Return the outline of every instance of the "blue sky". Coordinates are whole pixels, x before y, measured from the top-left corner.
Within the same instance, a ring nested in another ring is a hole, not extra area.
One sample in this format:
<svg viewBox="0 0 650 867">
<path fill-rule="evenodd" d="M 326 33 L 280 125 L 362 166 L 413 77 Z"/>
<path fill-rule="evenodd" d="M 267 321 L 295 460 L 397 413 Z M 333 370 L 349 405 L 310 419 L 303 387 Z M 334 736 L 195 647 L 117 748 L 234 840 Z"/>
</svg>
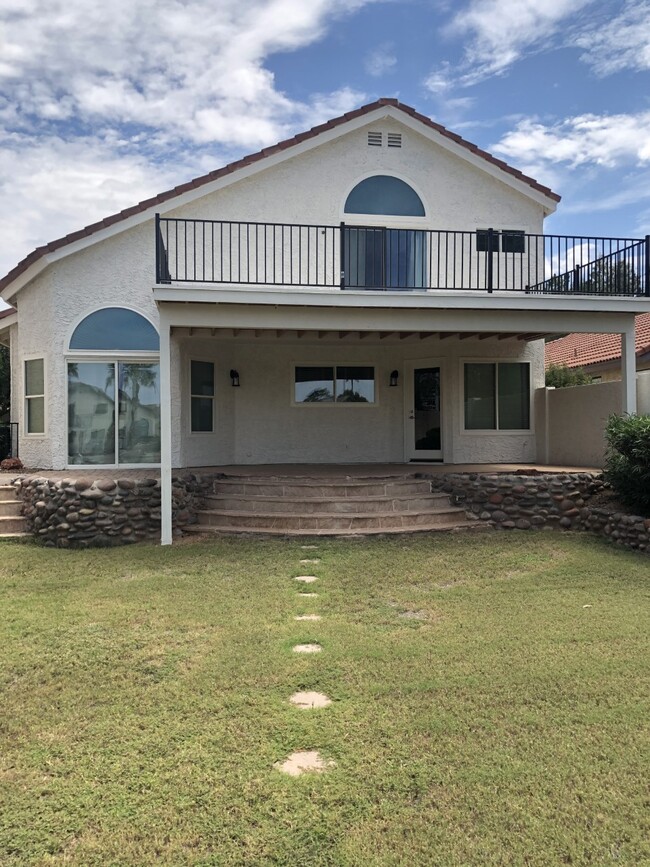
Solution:
<svg viewBox="0 0 650 867">
<path fill-rule="evenodd" d="M 181 182 L 381 96 L 396 97 L 555 189 L 564 199 L 547 225 L 547 232 L 640 237 L 650 232 L 650 0 L 209 0 L 110 0 L 72 4 L 67 0 L 3 0 L 0 21 L 0 270 L 4 274 L 34 247 Z"/>
</svg>

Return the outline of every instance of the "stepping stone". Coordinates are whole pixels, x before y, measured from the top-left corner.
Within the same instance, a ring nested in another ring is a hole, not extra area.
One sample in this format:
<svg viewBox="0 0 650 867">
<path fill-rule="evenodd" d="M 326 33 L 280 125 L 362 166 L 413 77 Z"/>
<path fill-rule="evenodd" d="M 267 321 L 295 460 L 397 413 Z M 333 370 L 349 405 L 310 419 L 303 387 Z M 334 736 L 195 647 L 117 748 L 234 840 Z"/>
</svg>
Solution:
<svg viewBox="0 0 650 867">
<path fill-rule="evenodd" d="M 296 645 L 292 648 L 293 652 L 307 654 L 318 653 L 322 651 L 322 647 L 318 644 L 314 643 L 309 643 L 307 644 L 300 644 Z"/>
<path fill-rule="evenodd" d="M 301 592 L 298 594 L 300 597 L 307 598 L 311 598 L 316 597 L 319 595 L 317 593 L 313 592 Z"/>
<path fill-rule="evenodd" d="M 302 575 L 301 576 L 297 576 L 293 579 L 304 583 L 312 583 L 318 580 L 318 576 L 310 576 Z"/>
<path fill-rule="evenodd" d="M 324 708 L 332 704 L 331 700 L 324 694 L 312 691 L 296 692 L 289 699 L 292 704 L 302 709 Z"/>
<path fill-rule="evenodd" d="M 398 615 L 403 619 L 424 621 L 428 619 L 428 615 L 426 611 L 422 610 L 407 610 Z"/>
<path fill-rule="evenodd" d="M 322 619 L 320 615 L 314 614 L 309 614 L 307 615 L 301 615 L 293 617 L 297 621 L 319 621 Z"/>
<path fill-rule="evenodd" d="M 325 761 L 317 751 L 298 751 L 289 755 L 284 762 L 276 762 L 273 767 L 286 774 L 296 777 L 306 772 L 321 772 L 334 767 L 336 763 L 333 761 Z"/>
<path fill-rule="evenodd" d="M 317 564 L 321 562 L 321 560 L 317 558 L 313 559 L 301 559 L 300 562 L 301 565 L 313 564 Z"/>
<path fill-rule="evenodd" d="M 318 545 L 302 545 L 300 550 L 314 550 L 318 549 Z"/>
</svg>

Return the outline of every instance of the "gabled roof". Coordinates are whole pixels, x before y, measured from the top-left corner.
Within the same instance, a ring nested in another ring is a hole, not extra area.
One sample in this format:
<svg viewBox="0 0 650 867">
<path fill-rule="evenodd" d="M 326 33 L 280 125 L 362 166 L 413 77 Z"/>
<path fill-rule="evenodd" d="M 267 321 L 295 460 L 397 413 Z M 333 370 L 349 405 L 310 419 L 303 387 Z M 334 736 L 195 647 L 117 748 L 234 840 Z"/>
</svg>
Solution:
<svg viewBox="0 0 650 867">
<path fill-rule="evenodd" d="M 545 348 L 545 363 L 547 367 L 551 364 L 565 365 L 570 368 L 583 367 L 621 359 L 621 334 L 577 333 L 573 333 L 548 343 Z M 636 331 L 635 347 L 636 355 L 640 356 L 650 352 L 650 312 L 637 316 L 635 321 Z"/>
<path fill-rule="evenodd" d="M 244 157 L 225 166 L 166 191 L 76 231 L 37 248 L 28 255 L 0 280 L 0 292 L 10 285 L 13 281 L 44 256 L 138 214 L 149 210 L 185 193 L 205 185 L 318 136 L 326 132 L 384 107 L 391 107 L 418 121 L 428 128 L 506 173 L 554 202 L 559 202 L 561 197 L 545 186 L 487 152 L 394 98 L 381 98 L 276 144 Z"/>
</svg>

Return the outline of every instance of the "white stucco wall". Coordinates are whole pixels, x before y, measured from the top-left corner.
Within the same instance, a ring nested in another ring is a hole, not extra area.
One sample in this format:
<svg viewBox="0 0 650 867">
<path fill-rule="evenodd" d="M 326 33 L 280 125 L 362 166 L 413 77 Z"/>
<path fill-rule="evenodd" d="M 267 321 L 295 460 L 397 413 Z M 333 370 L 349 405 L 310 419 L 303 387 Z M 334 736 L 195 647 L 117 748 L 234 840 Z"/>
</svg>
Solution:
<svg viewBox="0 0 650 867">
<path fill-rule="evenodd" d="M 606 446 L 604 433 L 608 417 L 612 414 L 622 412 L 622 384 L 619 380 L 588 385 L 554 389 L 540 389 L 541 400 L 545 398 L 548 409 L 548 450 L 549 462 L 555 464 L 603 467 Z M 637 375 L 637 414 L 650 414 L 650 372 L 642 372 Z M 542 447 L 545 439 L 540 433 L 539 442 Z M 544 460 L 544 455 L 540 454 L 539 460 Z"/>
<path fill-rule="evenodd" d="M 342 348 L 335 353 L 321 347 L 265 347 L 261 344 L 197 347 L 203 355 L 213 353 L 221 370 L 236 366 L 248 384 L 235 394 L 228 386 L 220 397 L 219 428 L 213 439 L 181 436 L 187 420 L 183 412 L 172 412 L 174 464 L 287 460 L 287 453 L 299 460 L 401 460 L 403 452 L 401 389 L 383 393 L 387 372 L 416 355 L 447 358 L 444 400 L 452 403 L 445 411 L 447 444 L 455 443 L 448 460 L 532 460 L 536 454 L 533 435 L 464 435 L 460 430 L 460 357 L 506 356 L 513 346 L 535 362 L 535 383 L 541 363 L 541 352 L 513 341 L 449 342 L 437 347 Z M 375 173 L 395 174 L 413 185 L 423 199 L 428 216 L 417 224 L 434 228 L 467 229 L 490 226 L 536 232 L 542 229 L 542 206 L 394 120 L 369 125 L 173 211 L 169 215 L 199 218 L 339 224 L 348 192 L 362 178 Z M 154 277 L 154 228 L 152 219 L 53 263 L 17 295 L 18 323 L 12 334 L 14 380 L 12 416 L 20 422 L 22 459 L 32 467 L 63 469 L 67 460 L 66 352 L 73 328 L 83 317 L 102 306 L 125 306 L 141 313 L 158 325 L 158 312 L 152 296 Z M 304 408 L 289 408 L 289 365 L 299 354 L 306 363 L 324 356 L 335 361 L 366 360 L 377 365 L 380 382 L 378 406 L 367 410 L 360 425 L 356 414 L 344 417 L 338 406 L 307 416 Z M 43 437 L 26 437 L 23 413 L 23 359 L 42 355 L 46 365 L 47 430 Z M 178 407 L 188 392 L 187 346 L 172 340 L 172 405 Z M 402 149 L 367 147 L 367 128 L 402 132 Z M 399 218 L 386 217 L 377 222 L 400 225 Z"/>
<path fill-rule="evenodd" d="M 543 383 L 543 363 L 537 346 L 513 340 L 430 340 L 420 344 L 372 343 L 367 340 L 353 344 L 303 340 L 276 341 L 212 340 L 180 337 L 185 400 L 181 414 L 185 421 L 181 460 L 184 465 L 326 462 L 399 462 L 405 459 L 404 419 L 408 409 L 405 399 L 405 370 L 406 362 L 426 359 L 442 365 L 441 378 L 444 458 L 447 462 L 500 461 L 522 462 L 535 460 L 536 440 L 533 432 L 464 433 L 463 429 L 462 366 L 464 360 L 512 359 L 531 362 L 532 392 Z M 373 365 L 376 372 L 376 405 L 348 404 L 292 405 L 294 365 L 331 364 L 351 363 Z M 216 429 L 214 434 L 190 434 L 189 429 L 189 370 L 191 358 L 215 363 L 216 391 Z M 230 387 L 229 369 L 236 368 L 242 381 L 239 388 Z M 399 387 L 389 388 L 389 373 L 396 368 L 400 373 Z"/>
</svg>

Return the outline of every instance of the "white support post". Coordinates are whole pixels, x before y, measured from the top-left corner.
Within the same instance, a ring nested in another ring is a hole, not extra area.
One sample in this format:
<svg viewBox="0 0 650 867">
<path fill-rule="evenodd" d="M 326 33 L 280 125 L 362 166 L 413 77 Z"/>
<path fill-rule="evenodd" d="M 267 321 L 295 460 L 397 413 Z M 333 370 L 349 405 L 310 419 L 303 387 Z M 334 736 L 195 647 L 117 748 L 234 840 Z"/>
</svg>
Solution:
<svg viewBox="0 0 650 867">
<path fill-rule="evenodd" d="M 160 305 L 160 382 L 161 406 L 161 545 L 172 545 L 172 453 L 171 430 L 171 371 L 170 348 L 170 324 L 164 313 L 164 305 Z"/>
<path fill-rule="evenodd" d="M 635 324 L 633 318 L 631 324 L 621 335 L 622 381 L 622 413 L 635 414 L 637 410 L 636 373 L 635 330 Z"/>
</svg>

